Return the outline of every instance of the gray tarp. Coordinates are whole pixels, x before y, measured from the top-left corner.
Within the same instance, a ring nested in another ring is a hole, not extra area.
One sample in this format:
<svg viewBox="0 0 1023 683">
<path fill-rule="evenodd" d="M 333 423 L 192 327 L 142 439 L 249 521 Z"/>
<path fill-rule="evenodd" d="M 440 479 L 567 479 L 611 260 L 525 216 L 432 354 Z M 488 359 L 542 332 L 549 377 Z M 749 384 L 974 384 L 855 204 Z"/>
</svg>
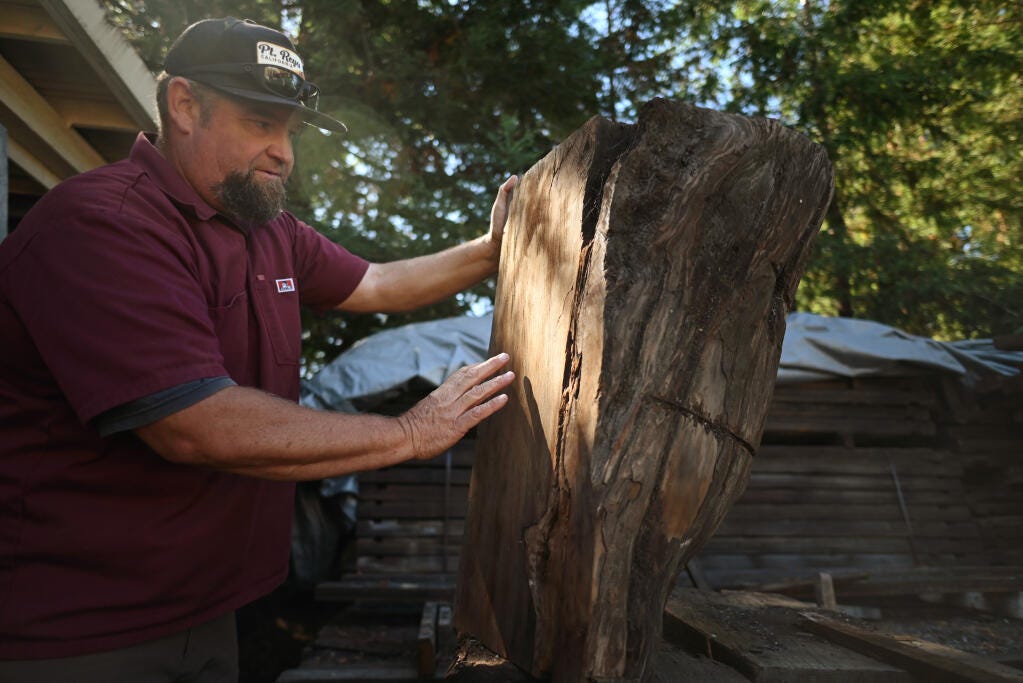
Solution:
<svg viewBox="0 0 1023 683">
<path fill-rule="evenodd" d="M 970 382 L 989 375 L 1016 375 L 1023 366 L 1023 352 L 997 351 L 990 340 L 943 342 L 912 335 L 889 326 L 865 320 L 826 317 L 807 313 L 789 314 L 778 375 L 779 383 L 839 378 L 878 376 L 908 376 L 939 373 L 955 374 Z M 321 370 L 314 378 L 303 383 L 302 404 L 323 409 L 352 410 L 352 400 L 368 403 L 416 380 L 436 386 L 457 368 L 484 360 L 488 350 L 492 316 L 460 317 L 413 324 L 382 332 L 362 340 Z"/>
</svg>

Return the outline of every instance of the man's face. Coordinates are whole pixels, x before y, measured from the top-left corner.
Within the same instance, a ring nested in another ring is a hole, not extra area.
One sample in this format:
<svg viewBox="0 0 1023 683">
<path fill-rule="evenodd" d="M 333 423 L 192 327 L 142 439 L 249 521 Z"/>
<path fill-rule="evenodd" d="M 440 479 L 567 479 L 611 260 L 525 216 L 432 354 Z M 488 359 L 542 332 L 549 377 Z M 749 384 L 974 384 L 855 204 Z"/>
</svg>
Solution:
<svg viewBox="0 0 1023 683">
<path fill-rule="evenodd" d="M 284 106 L 256 104 L 216 95 L 208 98 L 202 123 L 196 130 L 192 145 L 191 181 L 193 186 L 209 204 L 245 226 L 259 225 L 273 219 L 283 210 L 286 196 L 285 184 L 294 166 L 292 139 L 303 125 L 295 112 Z"/>
</svg>

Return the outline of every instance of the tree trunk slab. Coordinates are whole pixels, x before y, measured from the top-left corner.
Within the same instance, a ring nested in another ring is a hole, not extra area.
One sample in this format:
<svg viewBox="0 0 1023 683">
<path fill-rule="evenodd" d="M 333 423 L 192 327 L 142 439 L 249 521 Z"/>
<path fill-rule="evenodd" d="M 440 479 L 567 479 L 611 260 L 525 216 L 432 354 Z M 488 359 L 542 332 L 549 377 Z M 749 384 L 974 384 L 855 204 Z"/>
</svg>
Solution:
<svg viewBox="0 0 1023 683">
<path fill-rule="evenodd" d="M 517 375 L 510 404 L 482 427 L 470 490 L 470 506 L 456 592 L 456 627 L 535 676 L 562 681 L 650 681 L 665 600 L 679 570 L 709 538 L 744 487 L 762 433 L 780 355 L 786 316 L 833 188 L 832 171 L 823 149 L 773 121 L 729 115 L 657 99 L 645 106 L 635 126 L 593 118 L 526 173 L 515 192 L 503 242 L 491 349 L 508 352 Z"/>
</svg>

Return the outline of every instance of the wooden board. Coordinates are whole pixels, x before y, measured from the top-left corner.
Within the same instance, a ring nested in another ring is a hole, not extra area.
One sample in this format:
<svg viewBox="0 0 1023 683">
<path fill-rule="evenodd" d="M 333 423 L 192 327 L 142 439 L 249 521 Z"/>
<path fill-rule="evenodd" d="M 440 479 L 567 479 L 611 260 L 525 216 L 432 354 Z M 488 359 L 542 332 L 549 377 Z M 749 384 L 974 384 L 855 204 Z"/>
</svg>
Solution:
<svg viewBox="0 0 1023 683">
<path fill-rule="evenodd" d="M 922 680 L 952 683 L 1023 683 L 1023 672 L 976 655 L 942 645 L 910 637 L 875 632 L 859 626 L 813 613 L 803 613 L 801 623 L 804 628 L 842 646 L 894 664 L 911 672 Z"/>
<path fill-rule="evenodd" d="M 728 664 L 756 683 L 872 683 L 891 682 L 908 683 L 914 679 L 903 670 L 819 639 L 809 638 L 798 628 L 799 612 L 808 605 L 782 596 L 745 592 L 716 594 L 678 588 L 669 598 L 664 614 L 665 638 L 691 651 L 701 651 Z"/>
</svg>

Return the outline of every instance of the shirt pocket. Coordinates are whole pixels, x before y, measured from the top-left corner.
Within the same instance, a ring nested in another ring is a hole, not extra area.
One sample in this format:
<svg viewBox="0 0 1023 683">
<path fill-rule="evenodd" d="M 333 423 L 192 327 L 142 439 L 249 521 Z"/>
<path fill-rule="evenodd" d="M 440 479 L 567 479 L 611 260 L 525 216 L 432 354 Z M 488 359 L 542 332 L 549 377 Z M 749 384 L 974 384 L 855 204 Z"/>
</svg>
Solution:
<svg viewBox="0 0 1023 683">
<path fill-rule="evenodd" d="M 241 291 L 230 298 L 225 305 L 208 307 L 208 311 L 222 354 L 224 366 L 231 378 L 241 383 L 247 375 L 249 351 L 249 297 L 247 291 Z"/>
<path fill-rule="evenodd" d="M 274 359 L 279 365 L 298 365 L 300 361 L 301 347 L 301 322 L 299 297 L 297 289 L 294 285 L 281 292 L 272 279 L 261 279 L 257 277 L 252 282 L 256 315 L 266 338 L 272 348 Z"/>
</svg>

